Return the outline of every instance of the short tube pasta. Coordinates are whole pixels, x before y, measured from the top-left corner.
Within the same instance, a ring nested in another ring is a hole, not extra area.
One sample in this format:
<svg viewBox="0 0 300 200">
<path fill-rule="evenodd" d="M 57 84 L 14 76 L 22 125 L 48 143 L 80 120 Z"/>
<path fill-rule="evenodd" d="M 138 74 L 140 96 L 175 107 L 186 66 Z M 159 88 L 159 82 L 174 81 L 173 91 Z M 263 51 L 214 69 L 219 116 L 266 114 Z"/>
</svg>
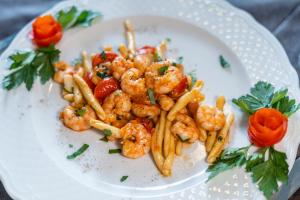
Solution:
<svg viewBox="0 0 300 200">
<path fill-rule="evenodd" d="M 115 138 L 121 138 L 120 131 L 120 129 L 110 125 L 98 120 L 92 119 L 89 121 L 90 125 L 91 126 L 97 129 L 102 131 L 106 130 L 110 130 L 112 133 L 112 135 L 111 136 Z"/>
<path fill-rule="evenodd" d="M 76 75 L 73 75 L 74 80 L 80 89 L 80 90 L 88 103 L 96 112 L 97 116 L 102 120 L 104 120 L 106 116 L 105 112 L 104 111 L 98 101 L 94 96 L 93 93 L 87 84 L 79 75 L 75 74 Z"/>
</svg>

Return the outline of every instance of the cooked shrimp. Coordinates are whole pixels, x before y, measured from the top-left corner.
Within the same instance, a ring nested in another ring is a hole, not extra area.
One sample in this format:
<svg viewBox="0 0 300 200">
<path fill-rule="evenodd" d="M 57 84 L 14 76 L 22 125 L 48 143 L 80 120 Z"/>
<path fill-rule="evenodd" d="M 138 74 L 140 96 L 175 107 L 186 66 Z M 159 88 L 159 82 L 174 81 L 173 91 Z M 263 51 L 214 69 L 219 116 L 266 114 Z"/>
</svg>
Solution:
<svg viewBox="0 0 300 200">
<path fill-rule="evenodd" d="M 125 93 L 121 90 L 117 90 L 115 91 L 105 98 L 103 105 L 102 104 L 103 109 L 107 115 L 106 119 L 105 121 L 109 123 L 115 122 L 117 119 L 117 118 L 121 116 L 122 117 L 129 118 L 130 115 L 131 105 L 130 97 Z"/>
<path fill-rule="evenodd" d="M 170 66 L 170 62 L 168 61 L 163 61 L 165 62 L 154 63 L 148 68 L 145 74 L 146 82 L 147 87 L 152 88 L 154 88 L 155 93 L 160 94 L 166 94 L 170 92 L 179 84 L 183 77 L 183 73 L 177 68 L 173 66 Z M 160 70 L 163 67 L 167 67 L 167 69 L 161 75 Z"/>
<path fill-rule="evenodd" d="M 171 62 L 169 61 L 164 61 L 162 62 L 157 62 L 153 63 L 148 67 L 146 69 L 145 74 L 146 84 L 147 88 L 152 88 L 153 90 L 154 86 L 154 82 L 156 76 L 157 78 L 159 75 L 159 69 L 165 66 L 170 66 L 171 64 Z"/>
<path fill-rule="evenodd" d="M 164 75 L 160 76 L 155 78 L 154 85 L 154 91 L 159 94 L 165 94 L 170 92 L 179 84 L 183 77 L 183 75 L 181 71 L 177 68 L 173 66 L 169 66 Z"/>
<path fill-rule="evenodd" d="M 89 123 L 90 119 L 96 119 L 96 115 L 94 111 L 91 107 L 87 105 L 88 106 L 84 106 L 80 109 L 77 109 L 71 106 L 69 106 L 65 107 L 65 108 L 61 114 L 61 118 L 64 124 L 68 127 L 76 131 L 82 131 L 86 130 L 90 128 L 90 124 Z"/>
<path fill-rule="evenodd" d="M 130 113 L 129 112 L 129 116 L 124 117 L 120 116 L 122 117 L 117 116 L 115 121 L 114 121 L 111 123 L 114 127 L 121 128 L 126 125 L 131 118 L 132 118 Z"/>
<path fill-rule="evenodd" d="M 215 107 L 204 105 L 206 106 L 200 106 L 197 111 L 196 116 L 197 123 L 204 129 L 208 131 L 217 131 L 221 129 L 224 126 L 225 122 L 225 116 L 223 112 Z"/>
<path fill-rule="evenodd" d="M 173 99 L 170 97 L 166 95 L 160 95 L 158 99 L 158 101 L 162 109 L 162 110 L 169 111 L 173 106 L 175 104 Z"/>
<path fill-rule="evenodd" d="M 143 73 L 144 73 L 147 67 L 149 67 L 153 61 L 153 55 L 151 54 L 140 54 L 142 55 L 137 55 L 134 59 L 134 67 L 140 70 L 142 74 Z"/>
<path fill-rule="evenodd" d="M 115 58 L 111 65 L 109 69 L 112 71 L 112 74 L 115 79 L 120 80 L 120 79 L 125 72 L 129 69 L 133 67 L 134 67 L 134 63 L 132 61 L 128 60 L 121 56 L 117 56 L 119 57 Z"/>
<path fill-rule="evenodd" d="M 63 71 L 69 68 L 71 68 L 71 66 L 67 63 L 63 61 L 59 61 L 55 63 L 54 62 L 54 67 L 58 70 L 62 70 Z"/>
<path fill-rule="evenodd" d="M 171 131 L 173 134 L 178 136 L 182 141 L 186 141 L 190 143 L 192 143 L 198 139 L 198 135 L 199 135 L 197 127 L 195 122 L 192 118 L 185 114 L 177 114 L 175 119 L 175 123 L 171 126 Z"/>
<path fill-rule="evenodd" d="M 142 104 L 132 103 L 132 113 L 138 117 L 146 118 L 145 117 L 153 118 L 159 115 L 160 114 L 160 110 L 158 106 L 154 105 L 146 105 Z"/>
<path fill-rule="evenodd" d="M 145 94 L 146 92 L 145 79 L 141 77 L 142 75 L 142 74 L 139 70 L 135 68 L 132 68 L 128 70 L 122 75 L 121 82 L 121 87 L 123 91 L 132 96 L 146 95 Z"/>
<path fill-rule="evenodd" d="M 73 74 L 77 74 L 82 77 L 83 76 L 85 71 L 81 65 L 77 65 L 74 67 L 71 66 L 67 63 L 63 61 L 58 61 L 60 62 L 56 62 L 54 65 L 57 70 L 54 75 L 54 81 L 61 84 L 64 82 L 64 75 L 68 74 L 73 75 Z"/>
<path fill-rule="evenodd" d="M 151 135 L 142 124 L 137 122 L 136 120 L 132 120 L 132 121 L 126 124 L 120 131 L 122 139 L 122 153 L 125 157 L 132 158 L 134 159 L 142 156 L 149 152 L 151 143 Z"/>
</svg>

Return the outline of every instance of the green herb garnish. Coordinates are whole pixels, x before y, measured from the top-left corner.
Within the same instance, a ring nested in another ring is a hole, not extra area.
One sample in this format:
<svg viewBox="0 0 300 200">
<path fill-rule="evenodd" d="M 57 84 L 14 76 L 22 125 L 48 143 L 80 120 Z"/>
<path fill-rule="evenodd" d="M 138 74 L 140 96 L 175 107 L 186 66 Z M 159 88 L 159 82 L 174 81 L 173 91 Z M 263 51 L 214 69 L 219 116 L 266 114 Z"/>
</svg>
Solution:
<svg viewBox="0 0 300 200">
<path fill-rule="evenodd" d="M 194 85 L 195 84 L 197 80 L 196 71 L 195 70 L 188 73 L 188 74 L 191 78 L 191 85 L 189 89 L 191 90 Z"/>
<path fill-rule="evenodd" d="M 218 175 L 220 173 L 227 170 L 231 169 L 235 167 L 245 167 L 247 172 L 251 174 L 253 182 L 257 184 L 259 188 L 268 199 L 278 190 L 278 186 L 277 182 L 281 182 L 285 184 L 288 182 L 288 167 L 286 154 L 282 152 L 277 151 L 272 147 L 260 148 L 250 156 L 247 156 L 250 146 L 237 149 L 227 149 L 223 151 L 221 155 L 207 170 L 210 174 L 207 181 Z"/>
<path fill-rule="evenodd" d="M 258 81 L 252 89 L 251 87 L 250 93 L 237 99 L 232 99 L 233 103 L 237 105 L 242 110 L 250 115 L 257 111 L 258 109 L 263 108 L 274 108 L 278 110 L 288 117 L 290 116 L 298 110 L 300 109 L 300 104 L 296 104 L 296 102 L 294 99 L 290 99 L 287 95 L 288 91 L 288 89 L 284 89 L 276 91 L 273 85 L 269 83 L 261 81 Z"/>
<path fill-rule="evenodd" d="M 100 55 L 101 58 L 104 62 L 107 58 L 107 56 L 105 52 L 106 51 L 102 51 Z"/>
<path fill-rule="evenodd" d="M 171 42 L 171 38 L 167 37 L 165 40 L 169 43 Z"/>
<path fill-rule="evenodd" d="M 177 58 L 177 62 L 180 64 L 182 64 L 184 59 L 184 58 L 185 57 L 181 56 Z"/>
<path fill-rule="evenodd" d="M 287 159 L 286 154 L 282 152 L 276 151 L 273 147 L 269 147 L 271 148 L 268 148 L 268 160 L 264 161 L 263 159 L 259 158 L 256 160 L 255 166 L 253 163 L 253 165 L 249 170 L 251 174 L 253 182 L 257 184 L 259 188 L 268 199 L 276 192 L 278 191 L 278 186 L 277 181 L 281 182 L 285 184 L 287 184 L 288 180 L 288 165 L 286 161 Z M 260 157 L 265 157 L 264 155 Z"/>
<path fill-rule="evenodd" d="M 169 66 L 164 66 L 160 68 L 159 67 L 158 71 L 160 75 L 164 75 L 167 70 L 168 70 Z"/>
<path fill-rule="evenodd" d="M 154 95 L 154 91 L 153 90 L 149 88 L 147 91 L 149 99 L 152 105 L 156 105 L 156 101 Z"/>
<path fill-rule="evenodd" d="M 70 147 L 68 148 L 73 148 L 73 145 L 71 144 L 67 145 Z"/>
<path fill-rule="evenodd" d="M 24 83 L 28 91 L 30 91 L 37 76 L 39 76 L 42 84 L 44 84 L 53 76 L 55 71 L 54 67 L 54 63 L 58 60 L 60 51 L 54 47 L 54 45 L 48 46 L 50 47 L 39 48 L 34 51 L 18 52 L 10 56 L 9 59 L 13 62 L 9 68 L 10 72 L 4 78 L 2 82 L 2 87 L 7 90 L 10 90 L 17 87 L 23 83 Z"/>
<path fill-rule="evenodd" d="M 75 66 L 82 63 L 82 59 L 81 58 L 78 58 L 74 59 L 71 63 L 72 66 Z"/>
<path fill-rule="evenodd" d="M 61 10 L 57 13 L 56 17 L 58 22 L 61 24 L 64 29 L 68 29 L 77 26 L 81 26 L 86 27 L 91 25 L 92 23 L 96 18 L 101 16 L 102 15 L 98 12 L 96 12 L 88 10 L 84 10 L 80 12 L 75 6 L 73 6 L 67 11 Z"/>
<path fill-rule="evenodd" d="M 108 142 L 108 140 L 106 136 L 103 137 L 98 140 L 100 140 L 104 142 Z"/>
<path fill-rule="evenodd" d="M 80 155 L 84 152 L 89 148 L 89 145 L 87 144 L 83 144 L 79 149 L 72 154 L 67 156 L 67 159 L 74 159 Z"/>
<path fill-rule="evenodd" d="M 245 147 L 237 149 L 238 148 L 226 149 L 224 150 L 219 158 L 211 165 L 209 167 L 206 172 L 210 172 L 209 176 L 207 181 L 211 179 L 216 176 L 222 172 L 226 171 L 235 167 L 239 167 L 243 166 L 246 162 L 246 158 L 248 150 L 250 147 L 251 146 L 246 146 L 248 147 Z"/>
<path fill-rule="evenodd" d="M 120 149 L 109 149 L 109 152 L 107 153 L 112 154 L 120 153 L 123 151 Z"/>
<path fill-rule="evenodd" d="M 129 176 L 122 176 L 120 180 L 120 182 L 124 182 L 128 177 Z"/>
<path fill-rule="evenodd" d="M 103 132 L 105 136 L 111 136 L 112 134 L 111 130 L 105 129 L 104 128 Z"/>
<path fill-rule="evenodd" d="M 79 109 L 75 110 L 75 114 L 78 116 L 82 116 L 80 117 L 84 116 L 85 112 L 86 114 L 86 109 L 82 108 L 84 109 Z"/>
<path fill-rule="evenodd" d="M 153 58 L 154 62 L 160 62 L 164 60 L 159 56 L 157 52 L 155 51 Z"/>
<path fill-rule="evenodd" d="M 98 72 L 95 74 L 99 77 L 103 79 L 109 77 L 109 76 L 106 72 L 102 71 L 103 72 Z"/>
<path fill-rule="evenodd" d="M 230 65 L 221 54 L 219 57 L 219 61 L 222 68 L 229 68 L 230 66 Z"/>
</svg>

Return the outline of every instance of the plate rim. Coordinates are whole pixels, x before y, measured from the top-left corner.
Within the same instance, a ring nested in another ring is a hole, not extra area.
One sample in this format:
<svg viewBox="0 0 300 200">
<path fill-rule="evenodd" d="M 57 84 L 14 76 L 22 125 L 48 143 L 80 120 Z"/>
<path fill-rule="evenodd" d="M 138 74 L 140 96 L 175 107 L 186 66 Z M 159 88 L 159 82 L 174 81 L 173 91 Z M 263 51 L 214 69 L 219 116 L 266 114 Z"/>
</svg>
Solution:
<svg viewBox="0 0 300 200">
<path fill-rule="evenodd" d="M 237 15 L 247 22 L 253 28 L 262 35 L 263 38 L 267 40 L 270 44 L 284 60 L 283 60 L 285 68 L 287 69 L 287 72 L 292 79 L 291 81 L 293 86 L 292 91 L 298 101 L 300 97 L 299 78 L 297 72 L 291 63 L 289 59 L 287 54 L 282 45 L 276 37 L 266 28 L 261 24 L 251 15 L 246 11 L 239 8 L 233 5 L 229 2 L 220 0 L 209 0 L 217 2 L 221 5 L 229 8 L 230 9 L 236 11 Z M 25 199 L 29 197 L 24 197 L 20 196 L 17 191 L 14 187 L 13 181 L 9 177 L 7 171 L 4 166 L 0 162 L 0 179 L 6 191 L 11 198 L 16 199 Z M 8 46 L 2 53 L 0 56 L 0 58 L 6 58 L 8 53 L 11 53 L 10 49 L 20 38 L 26 30 L 27 27 L 31 25 L 33 19 L 24 26 L 16 35 L 12 41 Z M 79 4 L 83 2 L 83 0 L 64 0 L 57 3 L 47 10 L 38 16 L 44 15 L 48 13 L 53 13 L 57 8 L 75 4 Z M 299 147 L 300 140 L 300 136 L 298 136 L 296 143 Z M 294 165 L 295 160 L 292 164 Z M 293 156 L 296 157 L 296 155 Z"/>
</svg>

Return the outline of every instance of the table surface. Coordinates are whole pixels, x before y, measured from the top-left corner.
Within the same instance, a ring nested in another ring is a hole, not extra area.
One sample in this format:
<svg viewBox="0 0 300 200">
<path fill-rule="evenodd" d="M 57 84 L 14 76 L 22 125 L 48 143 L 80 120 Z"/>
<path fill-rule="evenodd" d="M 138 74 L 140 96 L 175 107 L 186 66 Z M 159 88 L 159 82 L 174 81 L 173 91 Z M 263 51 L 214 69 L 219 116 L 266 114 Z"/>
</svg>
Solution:
<svg viewBox="0 0 300 200">
<path fill-rule="evenodd" d="M 300 59 L 299 55 L 300 51 L 300 42 L 297 41 L 300 37 L 300 27 L 298 22 L 300 21 L 300 0 L 253 0 L 249 1 L 235 0 L 227 0 L 238 7 L 249 12 L 254 18 L 273 33 L 281 43 L 285 49 L 292 64 L 299 75 L 300 73 Z M 1 0 L 0 13 L 2 13 L 0 21 L 0 41 L 19 31 L 24 25 L 41 13 L 46 10 L 59 1 L 60 0 Z M 5 191 L 0 182 L 0 200 L 12 200 Z M 300 200 L 300 189 L 289 199 L 292 200 Z M 300 149 L 298 149 L 298 156 L 300 156 Z"/>
</svg>

